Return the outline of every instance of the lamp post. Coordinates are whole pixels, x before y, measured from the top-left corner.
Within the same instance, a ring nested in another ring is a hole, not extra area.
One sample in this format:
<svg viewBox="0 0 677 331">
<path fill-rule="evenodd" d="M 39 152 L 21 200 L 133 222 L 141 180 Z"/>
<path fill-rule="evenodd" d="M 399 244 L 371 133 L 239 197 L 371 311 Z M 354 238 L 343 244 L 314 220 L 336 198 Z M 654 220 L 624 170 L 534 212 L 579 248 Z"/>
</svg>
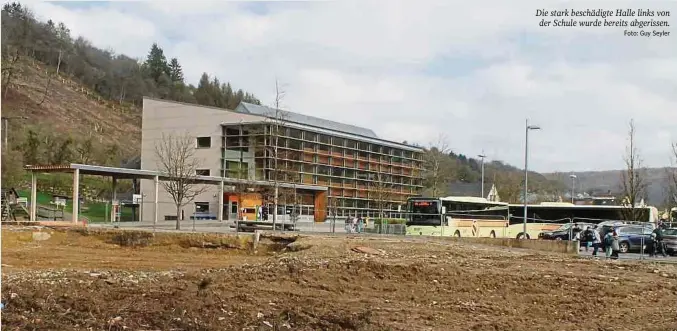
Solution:
<svg viewBox="0 0 677 331">
<path fill-rule="evenodd" d="M 485 198 L 484 193 L 484 182 L 485 178 L 484 167 L 484 160 L 486 156 L 484 153 L 484 151 L 481 152 L 483 153 L 477 156 L 481 158 L 481 197 Z"/>
<path fill-rule="evenodd" d="M 528 187 L 528 162 L 529 130 L 540 130 L 540 126 L 529 125 L 529 121 L 527 118 L 525 128 L 525 167 L 524 190 L 524 195 L 523 199 L 524 205 L 523 230 L 523 236 L 522 234 L 523 239 L 527 239 L 527 209 Z"/>
<path fill-rule="evenodd" d="M 577 177 L 575 174 L 571 174 L 570 177 L 572 180 L 571 198 L 572 204 L 575 204 L 575 181 Z"/>
</svg>

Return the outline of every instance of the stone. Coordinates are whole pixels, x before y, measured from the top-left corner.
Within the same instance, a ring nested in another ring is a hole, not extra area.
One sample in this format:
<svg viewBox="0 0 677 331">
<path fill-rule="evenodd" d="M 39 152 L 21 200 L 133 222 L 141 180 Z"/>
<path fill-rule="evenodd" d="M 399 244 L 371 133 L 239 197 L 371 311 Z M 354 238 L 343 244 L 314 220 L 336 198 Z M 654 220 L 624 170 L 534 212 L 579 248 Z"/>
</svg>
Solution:
<svg viewBox="0 0 677 331">
<path fill-rule="evenodd" d="M 33 232 L 32 235 L 32 240 L 35 241 L 43 241 L 47 240 L 51 238 L 51 236 L 49 233 L 45 232 Z"/>
</svg>

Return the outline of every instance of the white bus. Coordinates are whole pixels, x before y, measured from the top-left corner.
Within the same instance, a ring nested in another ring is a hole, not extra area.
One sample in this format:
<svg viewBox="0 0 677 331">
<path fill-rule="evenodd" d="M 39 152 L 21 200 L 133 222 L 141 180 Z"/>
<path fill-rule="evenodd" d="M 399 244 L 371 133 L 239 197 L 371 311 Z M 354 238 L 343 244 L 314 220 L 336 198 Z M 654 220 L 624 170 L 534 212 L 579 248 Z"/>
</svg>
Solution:
<svg viewBox="0 0 677 331">
<path fill-rule="evenodd" d="M 507 229 L 509 214 L 508 204 L 501 202 L 493 202 L 483 198 L 475 197 L 457 197 L 452 196 L 440 198 L 409 198 L 407 206 L 407 212 L 406 234 L 413 236 L 425 235 L 430 236 L 482 237 L 505 237 L 509 235 Z"/>
</svg>

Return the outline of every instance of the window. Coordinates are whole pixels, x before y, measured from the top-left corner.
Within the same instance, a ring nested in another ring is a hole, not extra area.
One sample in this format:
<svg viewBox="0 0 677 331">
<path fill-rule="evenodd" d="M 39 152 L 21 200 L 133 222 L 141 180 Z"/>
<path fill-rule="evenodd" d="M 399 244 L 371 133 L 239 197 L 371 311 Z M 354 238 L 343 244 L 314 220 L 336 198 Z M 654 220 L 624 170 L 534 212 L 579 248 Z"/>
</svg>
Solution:
<svg viewBox="0 0 677 331">
<path fill-rule="evenodd" d="M 210 176 L 210 170 L 208 169 L 196 169 L 196 175 L 199 176 Z"/>
<path fill-rule="evenodd" d="M 197 148 L 210 148 L 211 146 L 211 137 L 197 137 Z"/>
<path fill-rule="evenodd" d="M 209 203 L 207 202 L 195 202 L 195 213 L 209 213 Z"/>
</svg>

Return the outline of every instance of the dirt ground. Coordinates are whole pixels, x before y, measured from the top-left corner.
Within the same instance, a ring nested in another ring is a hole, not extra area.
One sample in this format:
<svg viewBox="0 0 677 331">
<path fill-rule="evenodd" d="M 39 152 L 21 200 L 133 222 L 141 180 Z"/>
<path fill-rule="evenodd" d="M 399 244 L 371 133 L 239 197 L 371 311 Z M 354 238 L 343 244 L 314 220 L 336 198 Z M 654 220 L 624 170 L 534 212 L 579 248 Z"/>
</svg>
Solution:
<svg viewBox="0 0 677 331">
<path fill-rule="evenodd" d="M 412 241 L 390 238 L 332 237 L 264 238 L 254 251 L 249 237 L 234 238 L 212 235 L 137 234 L 133 233 L 41 230 L 48 238 L 33 234 L 37 229 L 2 228 L 2 330 L 677 330 L 677 266 L 645 263 L 594 261 L 555 254 L 433 241 Z"/>
</svg>

